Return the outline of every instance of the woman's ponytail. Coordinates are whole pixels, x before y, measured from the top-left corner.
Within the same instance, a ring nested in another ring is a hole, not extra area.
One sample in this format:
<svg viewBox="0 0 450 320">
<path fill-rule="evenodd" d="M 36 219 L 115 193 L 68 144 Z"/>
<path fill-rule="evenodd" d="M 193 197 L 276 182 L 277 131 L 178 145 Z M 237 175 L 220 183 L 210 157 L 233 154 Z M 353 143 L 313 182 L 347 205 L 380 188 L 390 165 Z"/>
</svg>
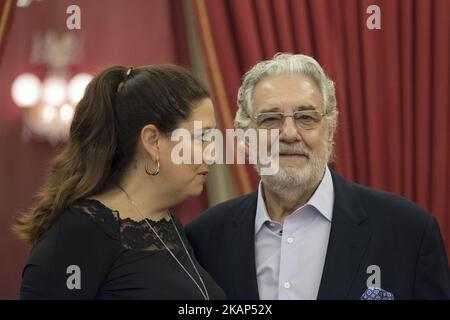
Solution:
<svg viewBox="0 0 450 320">
<path fill-rule="evenodd" d="M 78 104 L 70 130 L 70 137 L 69 142 L 58 156 L 52 161 L 48 178 L 38 195 L 38 204 L 28 212 L 17 218 L 13 229 L 20 237 L 32 245 L 36 243 L 40 237 L 55 221 L 66 206 L 71 204 L 74 200 L 94 194 L 102 189 L 110 176 L 112 163 L 117 149 L 117 134 L 115 110 L 115 100 L 126 79 L 126 67 L 115 66 L 105 70 L 94 78 L 88 85 L 84 96 Z"/>
</svg>

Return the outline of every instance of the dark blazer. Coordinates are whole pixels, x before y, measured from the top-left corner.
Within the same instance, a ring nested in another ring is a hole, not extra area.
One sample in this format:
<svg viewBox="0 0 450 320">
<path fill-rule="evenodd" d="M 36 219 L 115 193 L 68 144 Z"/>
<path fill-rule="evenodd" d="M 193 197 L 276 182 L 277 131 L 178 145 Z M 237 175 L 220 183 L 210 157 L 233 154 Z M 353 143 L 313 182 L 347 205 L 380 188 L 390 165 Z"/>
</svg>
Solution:
<svg viewBox="0 0 450 320">
<path fill-rule="evenodd" d="M 395 299 L 450 299 L 450 280 L 448 260 L 438 226 L 434 217 L 425 210 L 405 199 L 389 193 L 377 191 L 348 181 L 332 172 L 335 197 L 331 229 L 324 267 L 318 295 L 318 299 L 359 299 L 367 287 L 366 282 L 368 278 L 367 267 L 371 265 L 379 265 L 381 272 L 381 287 L 394 294 Z M 257 193 L 252 193 L 223 203 L 211 208 L 187 226 L 186 231 L 198 260 L 224 290 L 230 299 L 259 299 L 255 265 L 254 238 L 254 225 L 257 203 Z"/>
</svg>

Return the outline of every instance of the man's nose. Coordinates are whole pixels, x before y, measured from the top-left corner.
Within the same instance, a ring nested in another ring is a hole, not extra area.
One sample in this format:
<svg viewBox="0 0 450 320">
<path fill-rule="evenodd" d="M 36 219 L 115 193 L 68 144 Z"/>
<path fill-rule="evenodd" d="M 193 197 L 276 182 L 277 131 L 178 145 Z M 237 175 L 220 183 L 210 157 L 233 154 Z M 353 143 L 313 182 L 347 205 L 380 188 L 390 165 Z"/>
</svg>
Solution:
<svg viewBox="0 0 450 320">
<path fill-rule="evenodd" d="M 283 125 L 281 129 L 280 136 L 280 140 L 288 142 L 291 142 L 296 141 L 300 139 L 300 136 L 296 125 L 292 117 L 285 117 Z"/>
</svg>

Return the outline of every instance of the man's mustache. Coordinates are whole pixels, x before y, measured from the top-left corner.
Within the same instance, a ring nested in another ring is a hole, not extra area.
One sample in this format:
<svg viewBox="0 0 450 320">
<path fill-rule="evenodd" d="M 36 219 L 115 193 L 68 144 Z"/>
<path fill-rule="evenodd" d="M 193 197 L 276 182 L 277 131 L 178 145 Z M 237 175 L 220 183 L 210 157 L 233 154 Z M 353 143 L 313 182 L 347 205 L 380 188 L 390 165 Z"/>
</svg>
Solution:
<svg viewBox="0 0 450 320">
<path fill-rule="evenodd" d="M 309 160 L 310 156 L 310 153 L 308 149 L 304 146 L 300 144 L 288 144 L 280 143 L 279 146 L 279 154 L 281 155 L 285 154 L 292 155 L 301 155 L 307 157 Z"/>
</svg>

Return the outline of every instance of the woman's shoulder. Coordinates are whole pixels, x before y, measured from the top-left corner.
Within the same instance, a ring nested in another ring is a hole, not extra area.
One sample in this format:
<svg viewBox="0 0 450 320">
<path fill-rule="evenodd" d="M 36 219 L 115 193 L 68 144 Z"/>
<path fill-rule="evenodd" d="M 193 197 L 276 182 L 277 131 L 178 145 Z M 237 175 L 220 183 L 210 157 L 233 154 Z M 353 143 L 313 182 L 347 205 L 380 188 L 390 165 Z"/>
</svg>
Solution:
<svg viewBox="0 0 450 320">
<path fill-rule="evenodd" d="M 75 237 L 80 234 L 87 238 L 102 237 L 101 232 L 108 237 L 118 241 L 122 247 L 126 249 L 149 250 L 164 250 L 165 247 L 161 240 L 172 248 L 178 247 L 179 243 L 179 237 L 181 236 L 185 239 L 184 229 L 182 224 L 176 216 L 172 214 L 170 219 L 163 218 L 157 221 L 144 219 L 139 221 L 134 220 L 116 210 L 111 209 L 100 200 L 83 198 L 76 201 L 67 207 L 59 224 L 66 236 Z M 72 236 L 66 234 L 72 234 Z"/>
<path fill-rule="evenodd" d="M 56 222 L 45 232 L 41 238 L 33 247 L 27 262 L 23 268 L 22 277 L 21 298 L 28 299 L 55 298 L 94 298 L 97 290 L 109 269 L 111 262 L 121 250 L 115 225 L 117 224 L 113 213 L 102 207 L 98 204 L 88 200 L 78 200 L 66 206 Z M 68 290 L 67 282 L 73 272 L 80 274 L 83 280 L 82 290 Z"/>
<path fill-rule="evenodd" d="M 120 227 L 119 216 L 117 212 L 107 207 L 97 200 L 84 198 L 75 201 L 66 207 L 61 217 L 61 223 L 65 226 L 69 226 L 72 232 L 74 232 L 88 236 L 98 233 L 102 233 L 111 238 L 116 240 L 120 240 Z"/>
</svg>

